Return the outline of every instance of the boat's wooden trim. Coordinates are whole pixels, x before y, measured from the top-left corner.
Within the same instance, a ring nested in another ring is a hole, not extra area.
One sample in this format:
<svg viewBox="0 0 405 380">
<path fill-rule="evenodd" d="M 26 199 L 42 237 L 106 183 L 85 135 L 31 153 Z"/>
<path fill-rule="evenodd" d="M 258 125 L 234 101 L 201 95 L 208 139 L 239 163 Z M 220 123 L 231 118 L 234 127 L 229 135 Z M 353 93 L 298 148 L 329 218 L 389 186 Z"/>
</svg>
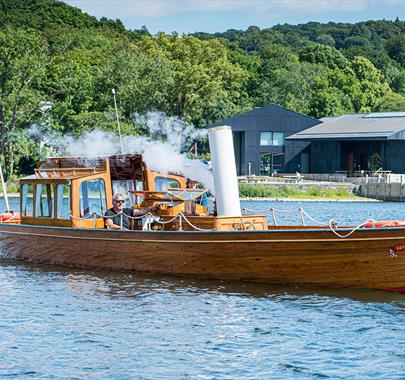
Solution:
<svg viewBox="0 0 405 380">
<path fill-rule="evenodd" d="M 176 244 L 181 243 L 187 243 L 210 244 L 214 243 L 223 244 L 230 244 L 234 243 L 241 244 L 285 243 L 334 242 L 349 242 L 403 240 L 405 241 L 405 228 L 393 230 L 403 230 L 404 236 L 400 236 L 394 235 L 390 236 L 368 237 L 360 237 L 338 238 L 334 237 L 320 238 L 286 239 L 265 239 L 261 238 L 249 239 L 233 239 L 205 240 L 206 235 L 211 235 L 217 233 L 237 235 L 261 232 L 267 234 L 283 232 L 279 230 L 275 231 L 218 231 L 200 232 L 194 233 L 186 231 L 182 232 L 152 231 L 120 231 L 104 230 L 65 228 L 57 227 L 31 226 L 25 226 L 21 225 L 12 225 L 12 227 L 21 227 L 49 229 L 56 231 L 71 231 L 76 233 L 73 235 L 49 234 L 18 231 L 4 230 L 0 225 L 0 233 L 19 235 L 26 235 L 68 239 L 89 240 L 112 241 L 154 243 Z M 117 235 L 126 236 L 120 238 L 111 236 L 107 237 L 81 236 L 76 235 L 78 231 L 88 232 L 95 234 L 105 233 L 111 235 Z M 147 236 L 151 234 L 158 235 L 164 238 L 158 239 L 141 238 L 135 239 L 130 237 L 134 234 Z M 190 236 L 191 233 L 193 237 L 201 237 L 204 239 L 193 239 L 189 240 L 183 239 L 174 239 L 179 235 L 183 237 Z M 304 231 L 296 230 L 289 230 L 284 233 L 301 233 Z M 332 234 L 331 230 L 315 230 L 314 232 L 327 232 Z M 367 232 L 373 230 L 368 228 Z M 377 229 L 380 230 L 388 230 L 386 229 Z"/>
<path fill-rule="evenodd" d="M 8 256 L 43 262 L 83 267 L 132 270 L 160 274 L 166 274 L 210 278 L 257 281 L 275 284 L 304 284 L 346 287 L 389 289 L 401 289 L 405 287 L 405 228 L 380 229 L 376 230 L 368 229 L 357 231 L 347 239 L 336 238 L 331 231 L 308 230 L 280 231 L 162 232 L 119 231 L 14 225 L 0 225 L 0 249 Z"/>
</svg>

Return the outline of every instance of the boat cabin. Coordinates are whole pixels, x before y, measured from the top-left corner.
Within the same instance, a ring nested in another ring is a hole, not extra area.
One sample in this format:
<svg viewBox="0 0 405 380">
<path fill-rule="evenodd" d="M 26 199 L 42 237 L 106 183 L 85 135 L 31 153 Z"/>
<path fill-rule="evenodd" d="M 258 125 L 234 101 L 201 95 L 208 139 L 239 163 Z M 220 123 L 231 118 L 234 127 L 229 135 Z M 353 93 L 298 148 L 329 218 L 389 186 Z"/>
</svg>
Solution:
<svg viewBox="0 0 405 380">
<path fill-rule="evenodd" d="M 33 175 L 20 179 L 20 200 L 21 224 L 90 228 L 104 228 L 104 221 L 103 216 L 106 210 L 112 207 L 112 194 L 121 192 L 127 199 L 127 207 L 139 207 L 144 200 L 135 192 L 163 192 L 170 188 L 174 189 L 186 188 L 186 177 L 173 173 L 164 174 L 148 169 L 141 156 L 128 154 L 94 158 L 78 157 L 52 157 L 38 163 Z"/>
<path fill-rule="evenodd" d="M 266 230 L 267 225 L 265 216 L 247 215 L 236 217 L 217 216 L 208 212 L 206 189 L 186 188 L 186 177 L 175 173 L 164 174 L 149 169 L 140 155 L 125 154 L 92 158 L 80 157 L 52 157 L 38 163 L 33 175 L 20 179 L 20 224 L 31 225 L 99 229 L 105 229 L 104 218 L 105 212 L 112 207 L 112 195 L 120 192 L 126 199 L 126 207 L 149 207 L 157 204 L 161 206 L 156 215 L 159 219 L 150 222 L 147 217 L 132 222 L 132 229 L 151 229 L 171 231 L 186 230 L 242 230 L 247 229 Z"/>
</svg>

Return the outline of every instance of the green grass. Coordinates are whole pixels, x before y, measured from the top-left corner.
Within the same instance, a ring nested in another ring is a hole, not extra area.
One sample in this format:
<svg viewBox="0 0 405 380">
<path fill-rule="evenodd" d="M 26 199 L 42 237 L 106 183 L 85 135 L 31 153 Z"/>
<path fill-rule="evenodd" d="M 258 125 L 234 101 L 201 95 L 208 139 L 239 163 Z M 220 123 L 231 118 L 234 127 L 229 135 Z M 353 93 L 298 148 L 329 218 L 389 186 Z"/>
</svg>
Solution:
<svg viewBox="0 0 405 380">
<path fill-rule="evenodd" d="M 20 191 L 19 187 L 19 183 L 17 182 L 10 182 L 8 183 L 7 184 L 7 192 L 10 193 L 18 193 Z M 0 184 L 0 190 L 1 194 L 3 192 L 3 188 L 1 182 Z"/>
<path fill-rule="evenodd" d="M 281 186 L 259 185 L 240 183 L 239 188 L 240 196 L 247 198 L 353 198 L 356 196 L 347 188 L 324 188 L 312 186 L 313 187 L 302 188 L 295 186 Z"/>
</svg>

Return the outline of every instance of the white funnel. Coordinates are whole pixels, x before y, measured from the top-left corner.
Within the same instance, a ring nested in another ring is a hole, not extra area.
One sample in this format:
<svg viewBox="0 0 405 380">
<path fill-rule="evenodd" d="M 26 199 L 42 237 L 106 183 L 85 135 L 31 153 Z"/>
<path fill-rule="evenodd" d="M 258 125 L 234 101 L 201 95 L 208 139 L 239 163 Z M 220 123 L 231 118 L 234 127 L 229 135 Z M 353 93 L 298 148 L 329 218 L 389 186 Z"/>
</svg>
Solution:
<svg viewBox="0 0 405 380">
<path fill-rule="evenodd" d="M 208 129 L 209 144 L 211 155 L 212 167 L 218 216 L 241 216 L 241 212 L 239 194 L 237 175 L 235 161 L 233 141 L 231 126 L 221 126 Z"/>
</svg>

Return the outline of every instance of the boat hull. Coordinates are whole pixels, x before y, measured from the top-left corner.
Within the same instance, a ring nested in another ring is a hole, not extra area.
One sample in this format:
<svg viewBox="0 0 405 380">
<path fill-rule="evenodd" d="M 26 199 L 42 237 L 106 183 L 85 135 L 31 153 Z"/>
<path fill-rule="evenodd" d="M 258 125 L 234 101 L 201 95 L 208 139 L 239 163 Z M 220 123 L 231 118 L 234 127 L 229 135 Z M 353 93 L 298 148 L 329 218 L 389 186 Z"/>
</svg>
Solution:
<svg viewBox="0 0 405 380">
<path fill-rule="evenodd" d="M 329 230 L 313 229 L 216 232 L 164 232 L 118 231 L 18 225 L 0 225 L 0 250 L 7 256 L 42 262 L 89 268 L 104 268 L 207 278 L 242 280 L 280 284 L 299 284 L 380 289 L 403 291 L 405 287 L 405 228 L 363 229 L 344 239 L 338 237 Z"/>
</svg>

